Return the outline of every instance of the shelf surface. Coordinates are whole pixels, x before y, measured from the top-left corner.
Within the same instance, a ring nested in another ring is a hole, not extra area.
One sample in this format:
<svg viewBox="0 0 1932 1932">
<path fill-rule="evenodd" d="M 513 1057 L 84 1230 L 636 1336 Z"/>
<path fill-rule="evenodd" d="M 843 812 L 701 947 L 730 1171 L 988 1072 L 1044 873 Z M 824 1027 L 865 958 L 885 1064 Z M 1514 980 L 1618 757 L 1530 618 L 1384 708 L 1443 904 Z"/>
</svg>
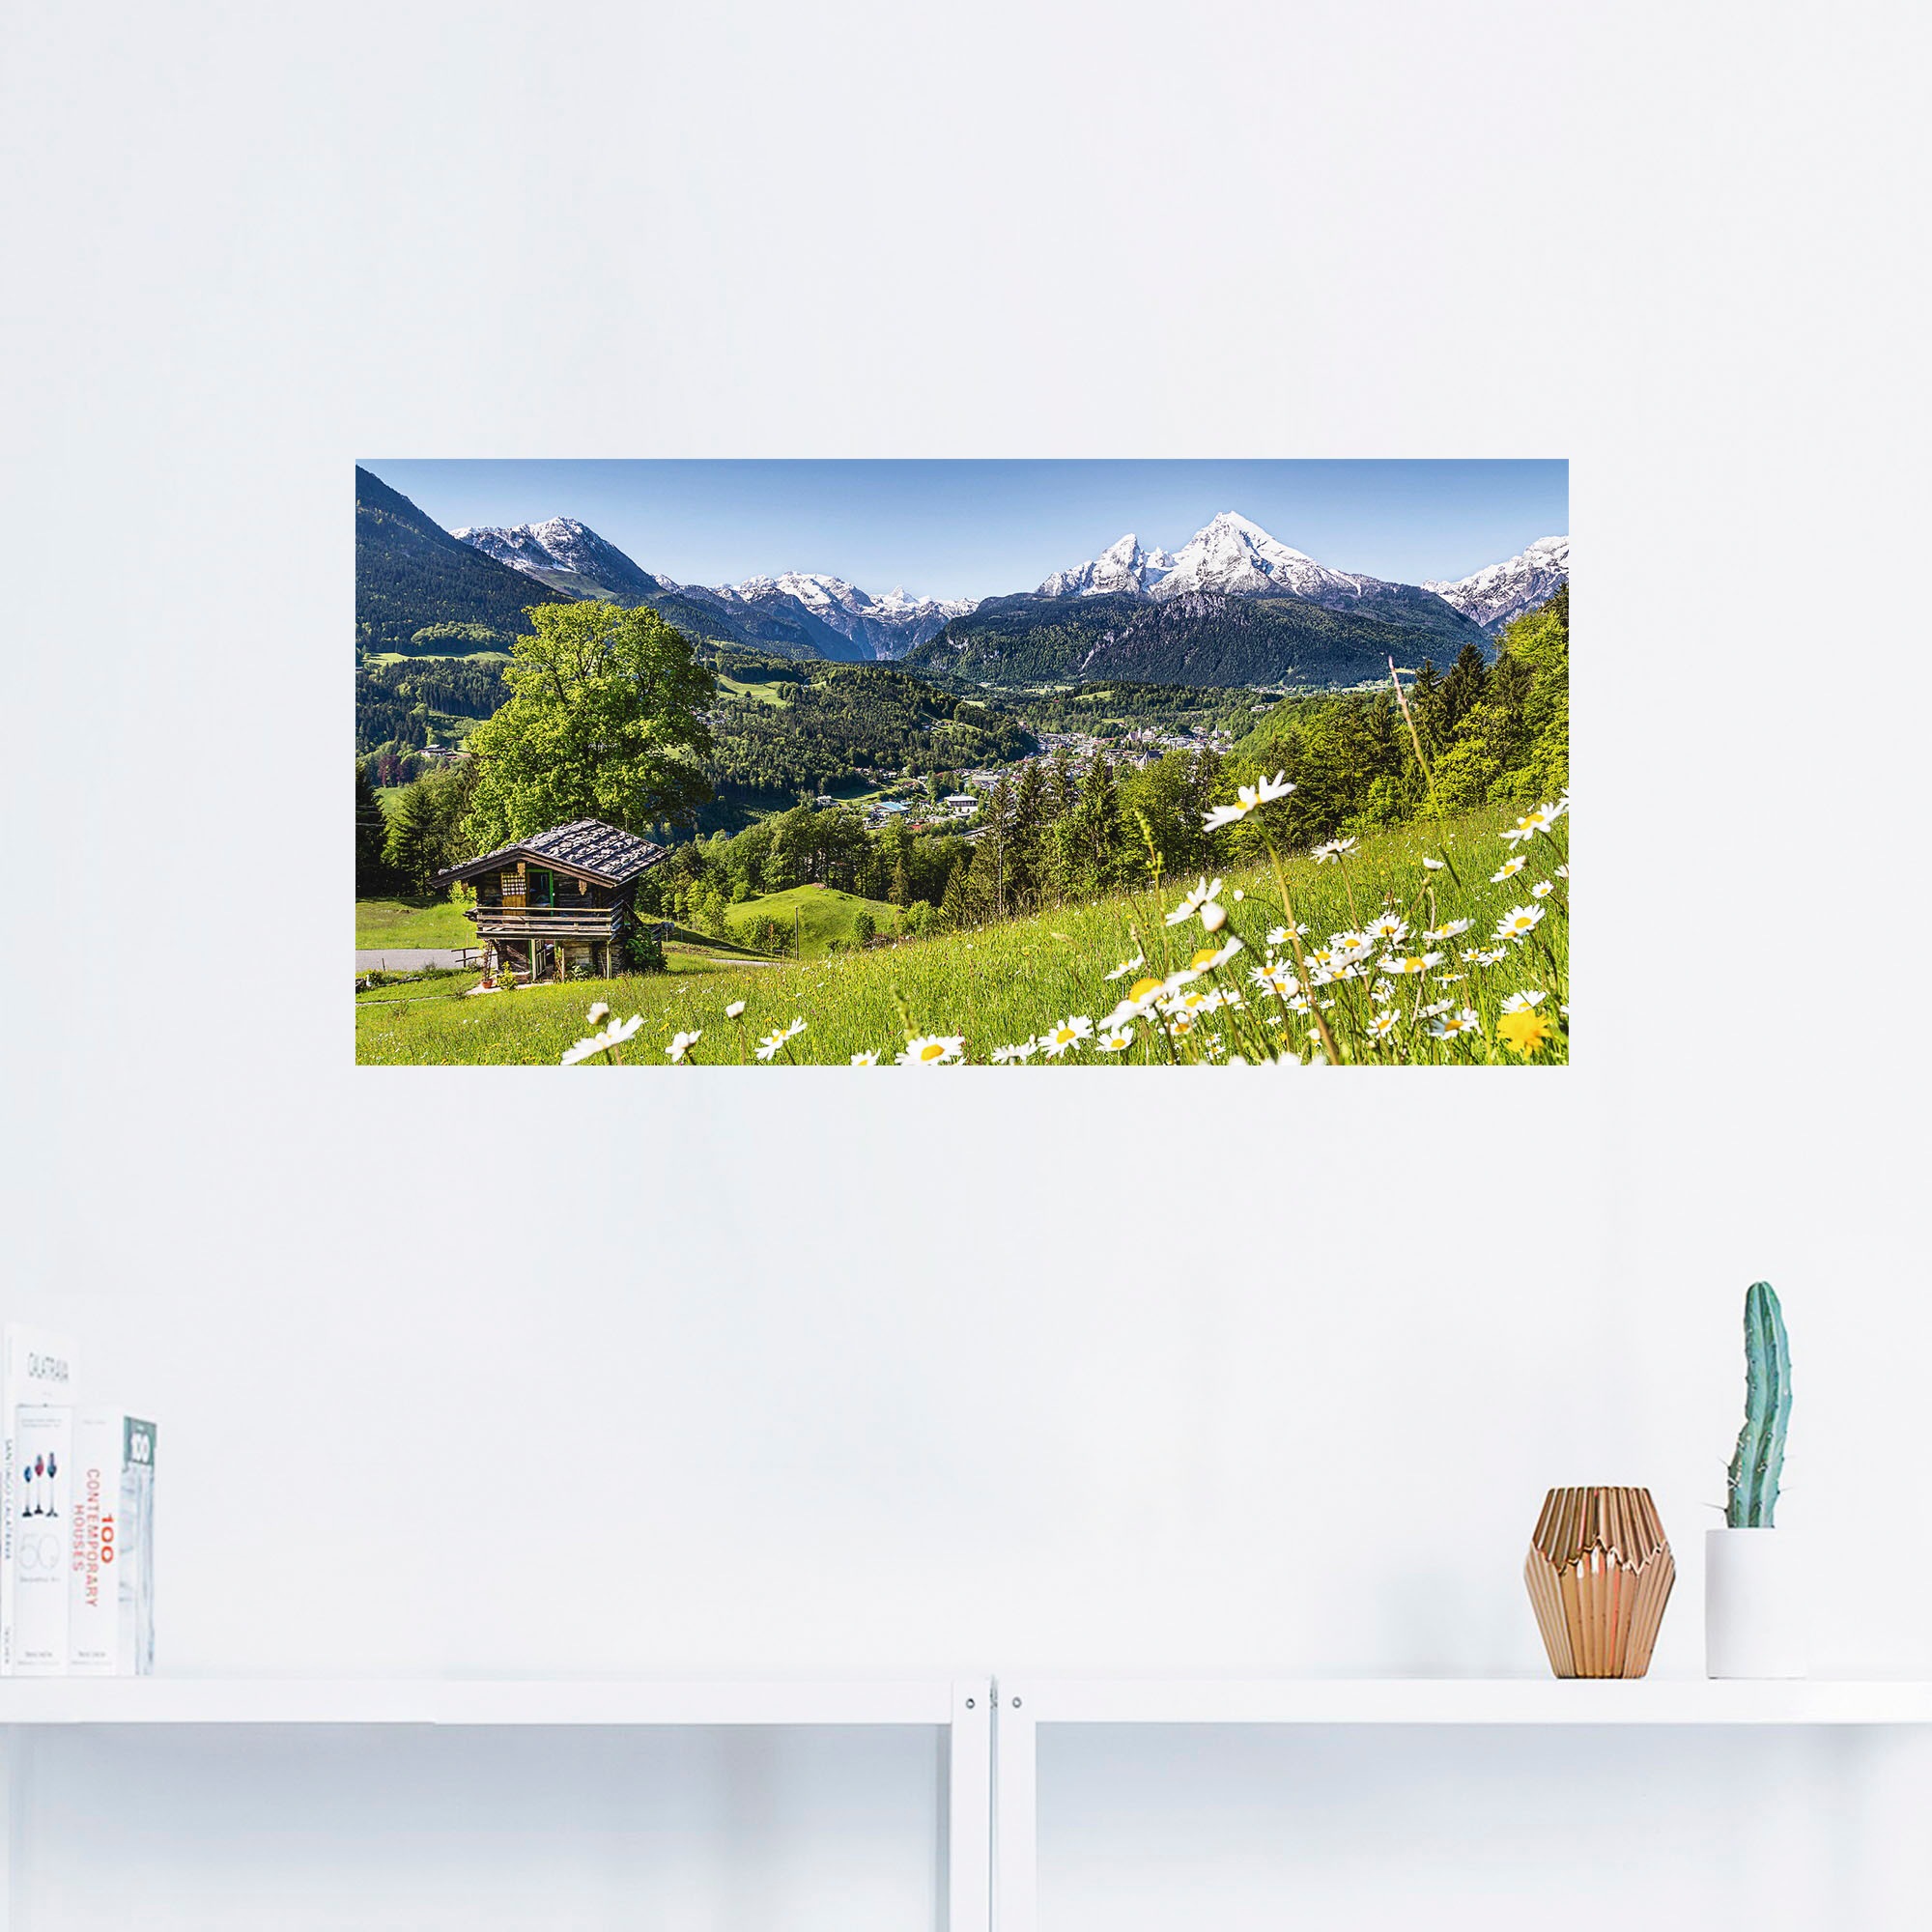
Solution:
<svg viewBox="0 0 1932 1932">
<path fill-rule="evenodd" d="M 18 1678 L 0 1679 L 0 1724 L 226 1723 L 502 1725 L 946 1725 L 953 1719 L 954 1686 L 951 1680 L 617 1680 L 422 1679 Z"/>
<path fill-rule="evenodd" d="M 1702 1679 L 1585 1680 L 1525 1679 L 1224 1680 L 1000 1680 L 1000 1715 L 1030 1716 L 1035 1723 L 1522 1724 L 1874 1724 L 1932 1722 L 1932 1683 L 1921 1681 L 1713 1681 Z"/>
<path fill-rule="evenodd" d="M 0 1680 L 0 1724 L 829 1725 L 947 1725 L 960 1694 L 984 1693 L 984 1681 L 963 1687 L 952 1680 L 242 1679 L 156 1677 L 148 1679 L 14 1678 Z M 1538 1679 L 1002 1679 L 1000 1716 L 1044 1723 L 1231 1724 L 1932 1724 L 1932 1684 L 1921 1680 L 1751 1682 L 1664 1678 L 1624 1682 Z"/>
</svg>

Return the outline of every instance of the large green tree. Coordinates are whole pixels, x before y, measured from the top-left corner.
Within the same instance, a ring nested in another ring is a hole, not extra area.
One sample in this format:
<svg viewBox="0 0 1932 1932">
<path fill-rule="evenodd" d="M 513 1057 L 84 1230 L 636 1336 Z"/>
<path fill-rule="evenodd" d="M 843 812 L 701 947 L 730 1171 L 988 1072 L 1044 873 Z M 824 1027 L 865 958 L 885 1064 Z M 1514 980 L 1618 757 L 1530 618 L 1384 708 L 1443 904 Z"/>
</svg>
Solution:
<svg viewBox="0 0 1932 1932">
<path fill-rule="evenodd" d="M 418 895 L 426 895 L 430 877 L 443 866 L 448 835 L 434 784 L 421 780 L 403 789 L 388 826 L 385 857 L 392 869 L 406 878 Z"/>
<path fill-rule="evenodd" d="M 684 819 L 711 795 L 696 762 L 712 746 L 700 714 L 716 691 L 712 673 L 696 661 L 690 641 L 646 606 L 625 611 L 600 601 L 530 607 L 533 635 L 518 639 L 503 675 L 511 698 L 465 740 L 478 766 L 468 829 L 482 850 L 588 816 L 640 832 L 655 823 Z"/>
<path fill-rule="evenodd" d="M 385 866 L 387 824 L 383 806 L 370 782 L 365 765 L 358 760 L 355 767 L 355 884 L 358 896 L 380 893 L 388 883 Z"/>
</svg>

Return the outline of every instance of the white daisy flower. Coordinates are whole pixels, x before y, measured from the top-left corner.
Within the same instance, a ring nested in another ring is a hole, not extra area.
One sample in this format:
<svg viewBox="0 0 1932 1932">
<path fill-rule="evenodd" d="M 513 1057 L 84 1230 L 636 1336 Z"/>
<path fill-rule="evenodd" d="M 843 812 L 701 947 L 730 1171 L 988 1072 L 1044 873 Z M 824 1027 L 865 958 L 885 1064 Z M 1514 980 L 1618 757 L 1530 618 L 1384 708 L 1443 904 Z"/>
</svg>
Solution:
<svg viewBox="0 0 1932 1932">
<path fill-rule="evenodd" d="M 1145 965 L 1145 957 L 1137 952 L 1133 957 L 1122 963 L 1104 976 L 1107 980 L 1112 981 L 1119 980 Z"/>
<path fill-rule="evenodd" d="M 1397 976 L 1421 974 L 1439 964 L 1444 956 L 1440 952 L 1429 952 L 1419 955 L 1391 955 L 1379 961 L 1379 972 Z"/>
<path fill-rule="evenodd" d="M 1266 936 L 1266 944 L 1271 947 L 1279 948 L 1289 946 L 1291 935 L 1288 927 L 1284 925 L 1272 928 Z M 1304 923 L 1295 928 L 1294 937 L 1306 937 L 1310 928 Z"/>
<path fill-rule="evenodd" d="M 1473 1009 L 1465 1009 L 1459 1013 L 1446 1014 L 1436 1020 L 1430 1029 L 1432 1036 L 1444 1040 L 1481 1034 L 1482 1029 L 1478 1015 Z"/>
<path fill-rule="evenodd" d="M 1371 986 L 1371 998 L 1378 1003 L 1389 1003 L 1395 999 L 1395 990 L 1387 981 L 1379 980 Z"/>
<path fill-rule="evenodd" d="M 895 1064 L 926 1065 L 955 1063 L 963 1057 L 964 1037 L 924 1036 L 909 1038 L 905 1051 L 896 1056 Z"/>
<path fill-rule="evenodd" d="M 1364 927 L 1364 936 L 1371 940 L 1392 946 L 1400 945 L 1409 932 L 1406 923 L 1398 912 L 1386 911 Z"/>
<path fill-rule="evenodd" d="M 724 1009 L 725 1018 L 735 1019 L 742 1015 L 745 1010 L 747 1002 L 741 999 L 727 1004 Z"/>
<path fill-rule="evenodd" d="M 1426 942 L 1441 942 L 1457 937 L 1468 930 L 1472 923 L 1468 918 L 1447 921 L 1436 926 L 1426 929 L 1422 935 Z"/>
<path fill-rule="evenodd" d="M 1418 1009 L 1416 1017 L 1422 1019 L 1432 1019 L 1452 1009 L 1455 1004 L 1453 1000 L 1446 999 L 1425 1005 Z"/>
<path fill-rule="evenodd" d="M 1501 837 L 1513 843 L 1533 838 L 1539 832 L 1549 833 L 1555 821 L 1567 808 L 1567 800 L 1554 806 L 1545 803 L 1520 817 L 1514 827 L 1504 832 Z"/>
<path fill-rule="evenodd" d="M 876 1066 L 879 1063 L 879 1054 L 871 1049 L 853 1054 L 848 1065 L 855 1066 Z"/>
<path fill-rule="evenodd" d="M 1530 894 L 1533 898 L 1540 900 L 1549 895 L 1554 890 L 1553 882 L 1546 881 L 1534 884 L 1530 889 Z"/>
<path fill-rule="evenodd" d="M 1357 841 L 1354 838 L 1339 838 L 1326 842 L 1313 849 L 1312 857 L 1319 866 L 1337 861 L 1342 857 L 1355 849 Z"/>
<path fill-rule="evenodd" d="M 755 1052 L 755 1058 L 761 1061 L 772 1061 L 785 1045 L 789 1037 L 785 1030 L 780 1029 L 762 1037 Z"/>
<path fill-rule="evenodd" d="M 689 1032 L 678 1032 L 665 1051 L 667 1058 L 675 1064 L 684 1061 L 691 1048 L 702 1038 L 701 1029 Z"/>
<path fill-rule="evenodd" d="M 1226 923 L 1228 915 L 1224 907 L 1217 902 L 1211 900 L 1202 906 L 1199 916 L 1204 929 L 1210 934 L 1217 932 Z"/>
<path fill-rule="evenodd" d="M 1180 924 L 1196 915 L 1204 904 L 1218 897 L 1224 881 L 1218 877 L 1210 883 L 1204 877 L 1199 880 L 1196 888 L 1187 893 L 1179 906 L 1165 917 L 1165 923 L 1170 926 Z"/>
<path fill-rule="evenodd" d="M 783 1032 L 783 1038 L 789 1039 L 797 1037 L 807 1030 L 807 1021 L 802 1017 L 796 1017 Z"/>
<path fill-rule="evenodd" d="M 1513 877 L 1526 866 L 1527 860 L 1524 856 L 1519 855 L 1506 860 L 1496 873 L 1491 876 L 1491 883 L 1501 883 Z"/>
<path fill-rule="evenodd" d="M 597 1001 L 586 1011 L 586 1022 L 593 1027 L 600 1027 L 605 1020 L 609 1018 L 611 1010 L 608 1003 L 603 1001 Z"/>
<path fill-rule="evenodd" d="M 1399 1022 L 1399 1014 L 1392 1009 L 1373 1014 L 1367 1024 L 1367 1030 L 1371 1037 L 1377 1040 L 1385 1039 L 1392 1034 Z"/>
<path fill-rule="evenodd" d="M 1497 921 L 1494 936 L 1495 940 L 1521 942 L 1544 918 L 1544 908 L 1540 905 L 1516 907 Z"/>
<path fill-rule="evenodd" d="M 1190 978 L 1217 970 L 1224 966 L 1244 950 L 1243 943 L 1237 936 L 1231 934 L 1219 949 L 1202 949 L 1192 955 L 1188 969 Z"/>
<path fill-rule="evenodd" d="M 1555 868 L 1554 875 L 1567 881 L 1570 876 L 1570 869 L 1566 862 Z"/>
<path fill-rule="evenodd" d="M 1421 863 L 1424 868 L 1431 870 L 1444 869 L 1446 862 L 1439 859 L 1434 859 L 1427 857 L 1423 857 Z"/>
<path fill-rule="evenodd" d="M 588 1038 L 579 1040 L 560 1057 L 560 1065 L 578 1064 L 611 1048 L 628 1041 L 641 1029 L 644 1023 L 641 1015 L 634 1015 L 629 1021 L 613 1021 L 600 1033 Z"/>
<path fill-rule="evenodd" d="M 1135 1035 L 1131 1025 L 1101 1033 L 1094 1041 L 1097 1051 L 1112 1054 L 1122 1052 L 1131 1047 Z"/>
<path fill-rule="evenodd" d="M 1525 990 L 1510 994 L 1502 1001 L 1501 1011 L 1507 1013 L 1533 1009 L 1548 996 L 1542 990 Z"/>
<path fill-rule="evenodd" d="M 1204 830 L 1210 832 L 1239 821 L 1260 806 L 1293 793 L 1294 785 L 1285 781 L 1285 773 L 1279 771 L 1272 780 L 1264 779 L 1252 786 L 1237 786 L 1236 803 L 1214 807 L 1204 817 Z"/>
<path fill-rule="evenodd" d="M 1093 1020 L 1087 1016 L 1069 1016 L 1037 1037 L 1038 1047 L 1050 1058 L 1058 1058 L 1074 1049 L 1094 1034 Z"/>
</svg>

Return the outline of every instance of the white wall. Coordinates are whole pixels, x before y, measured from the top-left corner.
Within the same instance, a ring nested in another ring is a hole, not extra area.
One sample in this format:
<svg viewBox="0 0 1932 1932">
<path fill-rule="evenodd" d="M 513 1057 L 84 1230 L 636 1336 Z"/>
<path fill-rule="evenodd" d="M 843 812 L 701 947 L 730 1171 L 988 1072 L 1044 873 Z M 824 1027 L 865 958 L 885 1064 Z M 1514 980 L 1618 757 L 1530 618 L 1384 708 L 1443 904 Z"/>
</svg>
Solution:
<svg viewBox="0 0 1932 1932">
<path fill-rule="evenodd" d="M 1682 1566 L 1657 1668 L 1697 1670 L 1700 1542 L 1736 1424 L 1742 1288 L 1768 1274 L 1791 1317 L 1798 1390 L 1784 1517 L 1817 1553 L 1825 1671 L 1932 1668 L 1922 1412 L 1932 1331 L 1915 1195 L 1922 1171 L 1920 604 L 1924 405 L 1903 306 L 1918 165 L 1902 133 L 1910 60 L 1885 9 L 1821 25 L 1754 10 L 1296 9 L 735 10 L 336 7 L 305 18 L 185 5 L 21 18 L 0 124 L 29 188 L 11 203 L 8 748 L 15 931 L 4 956 L 9 1312 L 77 1329 L 94 1385 L 162 1420 L 165 1658 L 174 1670 L 1253 1669 L 1484 1672 L 1540 1667 L 1518 1569 L 1543 1488 L 1575 1480 L 1650 1483 Z M 1147 1078 L 1131 1114 L 1083 1081 L 615 1078 L 355 1069 L 344 980 L 351 463 L 358 456 L 1043 454 L 1568 455 L 1577 574 L 1577 1065 L 1554 1076 Z M 577 1222 L 571 1244 L 477 1229 L 522 1199 Z"/>
</svg>

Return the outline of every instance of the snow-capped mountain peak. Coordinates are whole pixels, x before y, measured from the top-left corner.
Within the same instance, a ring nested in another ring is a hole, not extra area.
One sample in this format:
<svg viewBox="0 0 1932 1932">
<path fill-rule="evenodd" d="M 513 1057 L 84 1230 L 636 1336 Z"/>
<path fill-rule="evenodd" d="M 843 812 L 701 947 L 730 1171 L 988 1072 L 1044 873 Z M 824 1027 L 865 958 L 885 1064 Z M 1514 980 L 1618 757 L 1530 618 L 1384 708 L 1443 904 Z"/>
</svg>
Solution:
<svg viewBox="0 0 1932 1932">
<path fill-rule="evenodd" d="M 554 572 L 578 577 L 609 588 L 629 587 L 639 581 L 647 587 L 654 582 L 624 554 L 576 519 L 558 517 L 512 527 L 462 527 L 450 533 L 479 551 L 532 576 Z"/>
<path fill-rule="evenodd" d="M 1461 580 L 1428 582 L 1422 586 L 1444 600 L 1492 636 L 1520 614 L 1546 602 L 1568 580 L 1570 538 L 1567 534 L 1535 540 L 1517 555 L 1488 566 Z"/>
<path fill-rule="evenodd" d="M 775 600 L 789 599 L 803 606 L 812 616 L 849 639 L 867 646 L 875 658 L 896 659 L 936 634 L 952 619 L 975 609 L 977 600 L 940 600 L 912 597 L 899 585 L 880 598 L 838 577 L 815 573 L 787 572 L 775 576 L 761 576 L 715 587 L 714 594 L 725 600 L 766 608 Z"/>
<path fill-rule="evenodd" d="M 1178 554 L 1145 549 L 1133 533 L 1122 537 L 1093 560 L 1052 574 L 1039 585 L 1037 594 L 1049 596 L 1129 594 L 1163 600 L 1189 592 L 1210 591 L 1235 595 L 1284 593 L 1307 597 L 1358 596 L 1361 586 L 1376 582 L 1333 571 L 1277 540 L 1258 525 L 1236 511 L 1223 511 L 1196 532 Z"/>
<path fill-rule="evenodd" d="M 1281 593 L 1314 598 L 1321 593 L 1353 595 L 1363 580 L 1326 568 L 1302 553 L 1275 539 L 1262 527 L 1236 511 L 1220 512 L 1183 546 L 1154 594 L 1164 599 L 1189 591 L 1210 591 L 1237 595 Z"/>
<path fill-rule="evenodd" d="M 1175 559 L 1163 550 L 1145 551 L 1134 533 L 1128 532 L 1090 561 L 1050 575 L 1038 587 L 1037 594 L 1045 596 L 1091 596 L 1112 594 L 1144 595 L 1172 569 Z"/>
<path fill-rule="evenodd" d="M 713 586 L 718 595 L 751 603 L 775 594 L 793 597 L 819 615 L 828 609 L 863 610 L 871 601 L 867 594 L 842 580 L 830 576 L 812 573 L 785 572 L 778 575 L 758 575 L 736 583 Z"/>
</svg>

